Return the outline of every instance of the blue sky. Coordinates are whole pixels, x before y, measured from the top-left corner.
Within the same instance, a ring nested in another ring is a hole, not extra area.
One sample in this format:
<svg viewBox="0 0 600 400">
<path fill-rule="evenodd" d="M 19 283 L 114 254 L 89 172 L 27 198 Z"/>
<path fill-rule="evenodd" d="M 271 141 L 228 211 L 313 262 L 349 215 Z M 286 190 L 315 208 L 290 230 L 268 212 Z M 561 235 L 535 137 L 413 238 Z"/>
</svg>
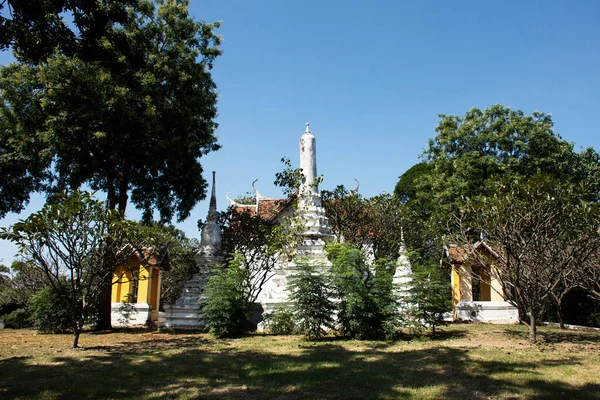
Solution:
<svg viewBox="0 0 600 400">
<path fill-rule="evenodd" d="M 274 174 L 281 169 L 280 159 L 285 155 L 298 167 L 298 142 L 307 121 L 317 140 L 319 174 L 324 174 L 323 188 L 331 188 L 340 183 L 353 188 L 353 176 L 360 180 L 360 192 L 368 197 L 393 190 L 399 175 L 416 163 L 439 121 L 438 113 L 462 115 L 472 107 L 484 108 L 499 103 L 530 113 L 536 109 L 553 115 L 555 130 L 578 149 L 590 146 L 600 150 L 600 138 L 595 119 L 600 106 L 600 2 L 594 1 L 383 1 L 364 2 L 348 1 L 192 1 L 191 12 L 196 18 L 210 22 L 222 20 L 223 54 L 216 62 L 212 73 L 220 94 L 218 136 L 223 149 L 202 159 L 207 179 L 216 170 L 219 208 L 226 208 L 225 192 L 240 195 L 251 190 L 251 182 L 258 177 L 257 187 L 264 195 L 276 197 L 281 193 L 273 186 Z M 207 200 L 197 205 L 189 219 L 177 225 L 192 237 L 200 237 L 195 224 L 198 218 L 206 218 Z M 21 216 L 12 214 L 0 222 L 0 226 L 8 225 L 41 207 L 43 201 L 38 195 Z M 10 263 L 15 250 L 10 244 L 0 241 L 0 262 Z M 0 53 L 0 64 L 10 63 L 11 55 Z M 131 209 L 127 216 L 137 218 L 140 214 Z"/>
</svg>

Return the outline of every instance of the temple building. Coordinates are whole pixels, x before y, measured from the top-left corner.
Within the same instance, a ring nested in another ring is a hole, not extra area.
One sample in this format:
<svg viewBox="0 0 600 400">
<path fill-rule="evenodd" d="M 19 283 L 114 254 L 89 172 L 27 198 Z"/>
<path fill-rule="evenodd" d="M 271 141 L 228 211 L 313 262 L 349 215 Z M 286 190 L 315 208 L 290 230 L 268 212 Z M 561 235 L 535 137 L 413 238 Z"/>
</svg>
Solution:
<svg viewBox="0 0 600 400">
<path fill-rule="evenodd" d="M 111 320 L 113 326 L 141 325 L 158 322 L 161 280 L 161 272 L 170 268 L 167 260 L 159 261 L 150 249 L 145 251 L 144 258 L 134 253 L 128 263 L 117 268 L 113 275 L 113 284 L 111 292 Z M 129 310 L 124 312 L 125 307 Z"/>
<path fill-rule="evenodd" d="M 516 308 L 505 300 L 502 287 L 494 272 L 494 264 L 498 257 L 498 253 L 483 241 L 479 241 L 472 249 L 458 246 L 449 246 L 444 249 L 444 257 L 441 265 L 448 268 L 451 274 L 453 317 L 455 321 L 472 321 L 496 323 L 518 323 L 518 312 Z"/>
<path fill-rule="evenodd" d="M 298 260 L 323 268 L 330 266 L 325 251 L 327 240 L 334 239 L 322 203 L 318 185 L 316 147 L 316 140 L 307 123 L 305 130 L 300 139 L 300 165 L 303 177 L 299 190 L 290 197 L 277 199 L 263 196 L 255 186 L 256 180 L 251 184 L 255 194 L 255 204 L 240 204 L 226 196 L 231 206 L 238 211 L 248 211 L 272 224 L 284 224 L 289 222 L 288 216 L 300 224 L 300 238 L 294 252 L 295 256 L 292 260 L 288 260 L 287 255 L 279 257 L 274 273 L 264 284 L 258 298 L 251 320 L 255 323 L 259 322 L 262 314 L 289 303 L 288 282 L 296 272 Z M 217 268 L 222 268 L 223 260 L 221 231 L 216 222 L 217 217 L 215 175 L 213 171 L 212 193 L 207 221 L 202 230 L 200 248 L 195 260 L 199 270 L 185 284 L 180 298 L 173 304 L 164 306 L 165 314 L 165 326 L 182 329 L 202 329 L 206 325 L 202 313 L 202 302 L 207 281 Z M 394 283 L 405 284 L 411 280 L 412 272 L 406 253 L 406 248 L 402 245 L 398 261 L 401 265 L 395 270 Z"/>
</svg>

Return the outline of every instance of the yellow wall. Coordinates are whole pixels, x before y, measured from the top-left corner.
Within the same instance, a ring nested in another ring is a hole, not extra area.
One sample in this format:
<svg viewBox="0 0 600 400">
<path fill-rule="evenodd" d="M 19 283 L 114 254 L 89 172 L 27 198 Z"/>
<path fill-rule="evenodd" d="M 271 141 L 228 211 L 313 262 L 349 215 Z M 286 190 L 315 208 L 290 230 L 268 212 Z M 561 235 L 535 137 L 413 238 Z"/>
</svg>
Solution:
<svg viewBox="0 0 600 400">
<path fill-rule="evenodd" d="M 453 298 L 452 296 L 453 302 L 453 306 L 455 306 L 461 300 L 460 289 L 460 275 L 456 268 L 454 266 L 452 269 L 451 278 L 452 290 Z"/>
<path fill-rule="evenodd" d="M 116 303 L 126 301 L 129 294 L 131 294 L 134 287 L 134 274 L 138 275 L 137 286 L 137 303 L 148 303 L 156 310 L 158 310 L 160 295 L 160 272 L 158 268 L 152 267 L 147 268 L 140 264 L 133 262 L 125 266 L 117 268 L 113 276 L 113 284 L 111 292 L 111 301 Z"/>
</svg>

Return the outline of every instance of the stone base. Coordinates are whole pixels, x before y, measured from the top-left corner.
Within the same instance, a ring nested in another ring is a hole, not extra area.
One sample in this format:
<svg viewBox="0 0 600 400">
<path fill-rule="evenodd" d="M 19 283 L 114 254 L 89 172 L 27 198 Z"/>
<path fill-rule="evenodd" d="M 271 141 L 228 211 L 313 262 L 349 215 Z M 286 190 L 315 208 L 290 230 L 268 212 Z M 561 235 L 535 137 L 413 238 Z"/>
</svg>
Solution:
<svg viewBox="0 0 600 400">
<path fill-rule="evenodd" d="M 151 306 L 147 303 L 132 303 L 133 310 L 129 312 L 129 317 L 127 321 L 123 320 L 127 318 L 124 303 L 111 303 L 111 325 L 117 327 L 122 327 L 138 325 L 145 325 L 149 323 L 156 323 L 158 320 L 158 310 L 153 310 Z"/>
<path fill-rule="evenodd" d="M 165 319 L 164 326 L 168 328 L 180 329 L 203 330 L 206 324 L 202 312 L 202 308 L 200 304 L 195 305 L 184 305 L 180 306 L 176 305 L 165 305 Z"/>
<path fill-rule="evenodd" d="M 164 326 L 168 328 L 201 330 L 205 328 L 206 323 L 202 311 L 202 304 L 206 297 L 204 293 L 208 280 L 214 273 L 214 270 L 207 268 L 203 268 L 200 273 L 194 274 L 184 285 L 181 296 L 174 304 L 164 305 L 165 315 L 165 319 Z"/>
<path fill-rule="evenodd" d="M 454 313 L 454 318 L 458 321 L 472 321 L 488 323 L 518 323 L 519 320 L 517 308 L 505 301 L 496 302 L 486 301 L 479 301 L 473 302 L 461 301 L 455 306 Z"/>
</svg>

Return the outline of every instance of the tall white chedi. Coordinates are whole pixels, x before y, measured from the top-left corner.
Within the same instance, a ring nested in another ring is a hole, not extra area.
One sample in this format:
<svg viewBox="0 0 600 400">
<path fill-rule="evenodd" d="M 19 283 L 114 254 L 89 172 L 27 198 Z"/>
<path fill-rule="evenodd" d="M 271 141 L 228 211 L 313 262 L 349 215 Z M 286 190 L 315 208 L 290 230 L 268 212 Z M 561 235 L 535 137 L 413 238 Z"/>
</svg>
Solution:
<svg viewBox="0 0 600 400">
<path fill-rule="evenodd" d="M 324 250 L 325 244 L 325 239 L 332 236 L 321 200 L 318 187 L 316 148 L 316 141 L 310 130 L 308 122 L 305 131 L 300 140 L 300 165 L 303 176 L 303 181 L 299 190 L 297 207 L 294 213 L 294 223 L 300 224 L 300 237 L 296 252 L 296 256 L 304 262 L 324 267 L 330 265 Z M 274 276 L 265 283 L 258 299 L 261 304 L 263 311 L 267 313 L 273 311 L 279 305 L 287 304 L 289 300 L 288 283 L 292 276 L 296 274 L 296 260 L 289 261 L 282 258 L 279 265 L 276 269 Z"/>
<path fill-rule="evenodd" d="M 297 252 L 298 256 L 320 256 L 324 255 L 325 238 L 333 236 L 329 227 L 327 218 L 322 204 L 318 186 L 316 147 L 316 140 L 310 131 L 309 125 L 307 122 L 305 131 L 300 140 L 300 165 L 303 176 L 303 180 L 299 192 L 299 197 L 298 206 L 295 214 L 302 226 L 302 239 L 298 247 Z"/>
</svg>

